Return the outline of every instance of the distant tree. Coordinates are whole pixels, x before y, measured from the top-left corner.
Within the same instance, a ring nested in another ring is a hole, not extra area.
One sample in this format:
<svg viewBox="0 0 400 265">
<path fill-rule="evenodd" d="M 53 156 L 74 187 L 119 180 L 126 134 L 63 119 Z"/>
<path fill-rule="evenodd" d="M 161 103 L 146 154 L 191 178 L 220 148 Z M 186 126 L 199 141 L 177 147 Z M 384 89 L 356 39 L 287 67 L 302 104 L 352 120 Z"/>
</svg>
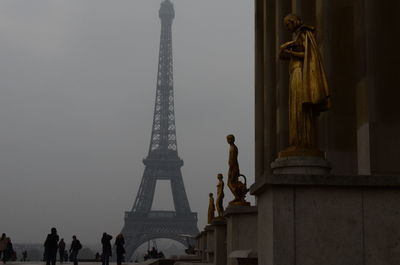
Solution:
<svg viewBox="0 0 400 265">
<path fill-rule="evenodd" d="M 93 251 L 89 248 L 82 248 L 79 253 L 78 258 L 81 259 L 94 259 L 95 257 L 95 252 Z"/>
</svg>

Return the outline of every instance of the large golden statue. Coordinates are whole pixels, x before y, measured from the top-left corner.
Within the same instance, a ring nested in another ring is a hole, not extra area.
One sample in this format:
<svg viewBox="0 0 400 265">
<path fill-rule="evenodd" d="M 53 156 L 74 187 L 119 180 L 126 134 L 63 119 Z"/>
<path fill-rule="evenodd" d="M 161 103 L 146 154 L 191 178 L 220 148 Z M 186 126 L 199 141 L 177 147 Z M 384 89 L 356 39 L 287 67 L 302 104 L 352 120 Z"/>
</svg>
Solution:
<svg viewBox="0 0 400 265">
<path fill-rule="evenodd" d="M 320 113 L 329 109 L 331 104 L 330 99 L 330 93 L 323 65 L 314 34 L 315 28 L 310 26 L 306 26 L 298 16 L 291 14 L 284 17 L 284 23 L 288 30 L 293 31 L 293 40 L 285 43 L 280 46 L 280 58 L 284 60 L 290 60 L 289 70 L 290 74 L 289 89 L 289 147 L 285 150 L 279 153 L 279 157 L 292 156 L 323 156 L 323 152 L 319 151 L 317 145 L 317 119 Z"/>
<path fill-rule="evenodd" d="M 215 206 L 214 202 L 213 193 L 209 193 L 209 199 L 208 216 L 208 224 L 211 224 L 213 220 L 215 217 Z"/>
<path fill-rule="evenodd" d="M 217 177 L 218 181 L 217 188 L 217 195 L 216 206 L 219 220 L 223 218 L 224 209 L 223 205 L 224 193 L 224 185 L 223 176 L 222 174 L 218 174 Z"/>
<path fill-rule="evenodd" d="M 234 196 L 234 200 L 233 200 L 228 204 L 232 205 L 249 205 L 251 204 L 245 201 L 245 197 L 248 191 L 246 183 L 246 179 L 244 175 L 240 174 L 238 159 L 238 147 L 234 144 L 235 140 L 234 135 L 227 135 L 227 141 L 230 146 L 229 151 L 229 158 L 228 162 L 229 166 L 228 175 L 228 182 L 227 184 L 229 188 Z M 244 183 L 239 180 L 240 175 L 244 178 Z"/>
</svg>

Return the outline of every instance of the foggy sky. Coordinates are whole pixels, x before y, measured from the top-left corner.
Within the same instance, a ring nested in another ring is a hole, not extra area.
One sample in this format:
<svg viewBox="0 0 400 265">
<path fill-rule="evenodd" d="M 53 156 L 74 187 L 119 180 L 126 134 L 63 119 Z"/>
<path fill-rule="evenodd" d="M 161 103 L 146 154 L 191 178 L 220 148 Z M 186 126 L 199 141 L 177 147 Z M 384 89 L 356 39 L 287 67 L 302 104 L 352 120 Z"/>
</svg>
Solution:
<svg viewBox="0 0 400 265">
<path fill-rule="evenodd" d="M 43 242 L 52 225 L 57 227 L 60 235 L 69 241 L 74 233 L 84 243 L 98 243 L 103 232 L 117 233 L 122 229 L 124 211 L 129 211 L 132 207 L 144 169 L 142 159 L 147 155 L 150 139 L 156 83 L 160 28 L 158 13 L 160 1 L 152 0 L 25 0 L 2 0 L 0 5 L 0 233 L 5 232 L 16 242 Z M 241 170 L 252 184 L 254 179 L 253 52 L 253 2 L 240 0 L 173 0 L 176 14 L 173 25 L 174 83 L 178 152 L 184 163 L 182 170 L 185 185 L 192 210 L 199 212 L 199 230 L 205 226 L 209 192 L 215 192 L 217 173 L 227 174 L 228 145 L 224 137 L 232 132 L 236 136 Z M 153 205 L 154 209 L 172 209 L 172 199 L 169 186 L 161 182 Z"/>
</svg>

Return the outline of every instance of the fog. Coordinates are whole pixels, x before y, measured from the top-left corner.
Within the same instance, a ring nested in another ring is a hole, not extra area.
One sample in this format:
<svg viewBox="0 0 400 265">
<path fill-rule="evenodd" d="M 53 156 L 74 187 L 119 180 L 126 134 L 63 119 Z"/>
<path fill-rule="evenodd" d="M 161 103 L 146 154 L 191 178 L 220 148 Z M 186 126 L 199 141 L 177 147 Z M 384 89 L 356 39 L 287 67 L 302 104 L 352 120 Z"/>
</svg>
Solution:
<svg viewBox="0 0 400 265">
<path fill-rule="evenodd" d="M 131 209 L 145 168 L 141 160 L 148 154 L 155 96 L 160 30 L 158 12 L 161 1 L 151 0 L 24 0 L 2 0 L 0 5 L 0 232 L 5 232 L 16 242 L 43 242 L 51 227 L 55 226 L 68 243 L 75 233 L 84 245 L 98 242 L 103 232 L 115 234 L 122 230 L 124 213 Z M 179 156 L 184 160 L 182 174 L 192 211 L 199 212 L 199 229 L 205 226 L 209 192 L 216 192 L 216 173 L 227 173 L 228 145 L 225 139 L 227 134 L 234 133 L 239 151 L 239 161 L 242 173 L 248 176 L 250 184 L 254 179 L 254 80 L 254 21 L 253 2 L 240 0 L 172 0 L 175 8 L 173 32 L 175 110 Z M 169 209 L 173 207 L 169 184 L 162 182 L 158 185 L 153 209 Z M 224 204 L 232 197 L 228 195 Z"/>
</svg>

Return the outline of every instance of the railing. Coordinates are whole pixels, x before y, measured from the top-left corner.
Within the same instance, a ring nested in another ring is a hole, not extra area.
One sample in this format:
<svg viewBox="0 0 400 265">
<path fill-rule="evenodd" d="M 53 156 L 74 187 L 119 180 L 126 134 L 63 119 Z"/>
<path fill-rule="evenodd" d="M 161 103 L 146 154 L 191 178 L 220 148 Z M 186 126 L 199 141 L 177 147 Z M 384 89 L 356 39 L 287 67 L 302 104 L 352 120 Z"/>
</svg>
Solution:
<svg viewBox="0 0 400 265">
<path fill-rule="evenodd" d="M 146 214 L 146 213 L 129 212 L 125 212 L 125 218 L 141 218 L 160 219 L 178 219 L 182 218 L 183 219 L 196 219 L 197 221 L 197 213 L 191 213 L 183 215 L 178 215 L 176 212 L 172 211 L 151 211 Z"/>
</svg>

